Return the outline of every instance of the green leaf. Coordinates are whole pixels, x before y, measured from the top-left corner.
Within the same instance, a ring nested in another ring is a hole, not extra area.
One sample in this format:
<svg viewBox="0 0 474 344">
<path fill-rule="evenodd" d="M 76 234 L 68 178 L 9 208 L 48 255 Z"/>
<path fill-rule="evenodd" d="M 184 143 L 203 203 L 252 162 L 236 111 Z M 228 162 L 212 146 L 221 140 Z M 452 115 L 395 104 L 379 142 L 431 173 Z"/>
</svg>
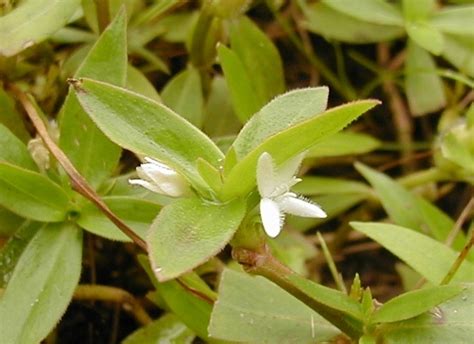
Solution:
<svg viewBox="0 0 474 344">
<path fill-rule="evenodd" d="M 300 1 L 299 2 L 307 19 L 304 24 L 309 30 L 321 35 L 327 39 L 332 39 L 344 42 L 353 43 L 372 43 L 390 40 L 402 36 L 405 30 L 401 27 L 393 25 L 383 25 L 375 24 L 367 20 L 360 20 L 348 15 L 337 11 L 330 7 L 326 4 L 321 2 L 315 2 L 307 5 Z M 358 5 L 354 4 L 355 8 Z"/>
<path fill-rule="evenodd" d="M 185 326 L 175 315 L 168 313 L 158 319 L 134 332 L 123 340 L 122 344 L 132 344 L 155 343 L 166 343 L 187 344 L 191 344 L 195 336 L 192 331 Z"/>
<path fill-rule="evenodd" d="M 441 147 L 442 155 L 446 158 L 455 163 L 461 167 L 465 169 L 470 173 L 474 174 L 474 154 L 469 151 L 467 145 L 461 143 L 457 138 L 452 132 L 445 135 L 443 139 Z"/>
<path fill-rule="evenodd" d="M 0 299 L 0 343 L 39 343 L 47 336 L 63 315 L 71 299 L 80 276 L 82 252 L 82 231 L 74 225 L 69 223 L 61 224 L 46 224 L 35 235 L 24 250 L 17 264 L 6 289 Z"/>
<path fill-rule="evenodd" d="M 421 115 L 435 111 L 445 106 L 446 102 L 442 81 L 436 72 L 436 66 L 434 60 L 427 52 L 409 39 L 405 67 L 405 84 L 408 101 L 411 112 L 415 115 Z"/>
<path fill-rule="evenodd" d="M 398 257 L 433 284 L 439 284 L 448 272 L 458 255 L 458 253 L 450 248 L 439 242 L 424 235 L 407 228 L 390 224 L 376 223 L 350 222 L 352 227 L 368 236 L 379 243 L 392 253 Z M 463 282 L 468 281 L 474 281 L 474 265 L 468 261 L 464 261 L 454 277 L 453 281 Z"/>
<path fill-rule="evenodd" d="M 8 240 L 5 245 L 0 248 L 0 288 L 4 289 L 10 279 L 15 267 L 25 248 L 31 239 L 36 233 L 41 223 L 36 222 L 24 221 L 23 223 Z"/>
<path fill-rule="evenodd" d="M 199 158 L 196 163 L 199 172 L 201 176 L 206 182 L 215 192 L 219 192 L 222 186 L 222 179 L 221 172 L 213 166 L 203 159 Z"/>
<path fill-rule="evenodd" d="M 198 70 L 190 66 L 188 68 L 179 73 L 168 82 L 161 93 L 163 103 L 197 127 L 201 127 L 203 120 L 203 93 L 201 83 L 201 78 Z"/>
<path fill-rule="evenodd" d="M 59 186 L 41 174 L 5 163 L 0 163 L 0 204 L 13 212 L 24 217 L 40 221 L 52 222 L 61 221 L 65 219 L 69 206 L 68 196 Z"/>
<path fill-rule="evenodd" d="M 48 38 L 56 31 L 65 25 L 78 8 L 81 0 L 30 0 L 23 1 L 11 12 L 0 18 L 0 42 L 2 42 L 0 49 L 0 55 L 11 56 Z"/>
<path fill-rule="evenodd" d="M 59 146 L 66 154 L 77 169 L 94 187 L 98 187 L 111 173 L 116 166 L 120 157 L 121 149 L 107 138 L 97 127 L 80 105 L 74 92 L 70 90 L 62 109 L 60 125 L 60 137 Z M 126 14 L 122 11 L 101 35 L 86 57 L 82 64 L 76 72 L 74 77 L 89 77 L 120 85 L 125 85 L 127 66 L 126 25 Z"/>
<path fill-rule="evenodd" d="M 443 50 L 444 46 L 444 39 L 442 33 L 437 30 L 434 26 L 432 26 L 427 22 L 410 22 L 406 24 L 406 29 L 409 37 L 415 42 L 423 48 L 435 55 L 440 55 Z"/>
<path fill-rule="evenodd" d="M 241 127 L 241 123 L 235 114 L 233 109 L 229 90 L 226 83 L 226 79 L 221 76 L 215 76 L 212 80 L 210 87 L 209 94 L 205 108 L 205 118 L 203 131 L 213 138 L 235 134 Z"/>
<path fill-rule="evenodd" d="M 430 22 L 433 26 L 444 33 L 469 36 L 472 38 L 474 35 L 474 31 L 471 25 L 465 25 L 473 21 L 474 15 L 474 5 L 465 5 L 467 6 L 445 7 L 438 11 L 431 17 Z"/>
<path fill-rule="evenodd" d="M 208 327 L 211 315 L 212 307 L 212 303 L 200 297 L 196 294 L 191 292 L 183 286 L 184 282 L 188 287 L 190 280 L 201 279 L 193 273 L 180 277 L 182 283 L 173 280 L 162 283 L 157 282 L 156 277 L 150 267 L 148 259 L 143 255 L 138 257 L 140 263 L 147 273 L 155 287 L 167 306 L 183 323 L 200 337 L 204 339 L 208 342 L 216 342 L 208 336 Z M 206 296 L 206 292 L 202 292 L 201 288 L 197 288 L 194 283 L 192 288 L 198 291 Z"/>
<path fill-rule="evenodd" d="M 161 102 L 161 98 L 155 88 L 152 84 L 142 72 L 138 69 L 129 64 L 127 67 L 127 81 L 126 88 L 143 95 L 158 102 Z"/>
<path fill-rule="evenodd" d="M 473 39 L 464 37 L 445 34 L 445 48 L 443 52 L 443 57 L 463 72 L 472 77 L 474 77 L 474 46 L 471 44 Z"/>
<path fill-rule="evenodd" d="M 163 208 L 151 227 L 147 239 L 151 264 L 158 279 L 164 281 L 174 278 L 196 267 L 215 255 L 227 244 L 237 229 L 245 213 L 245 202 L 239 199 L 226 204 L 205 203 L 202 199 L 190 198 L 188 199 L 181 199 Z"/>
<path fill-rule="evenodd" d="M 401 226 L 410 228 L 414 230 L 428 234 L 441 242 L 447 238 L 454 225 L 454 221 L 447 215 L 429 202 L 407 190 L 401 185 L 384 174 L 370 168 L 360 163 L 356 163 L 355 167 L 372 185 L 384 208 L 389 215 L 392 221 Z M 454 243 L 454 247 L 460 249 L 464 246 L 465 240 L 464 235 L 459 234 Z"/>
<path fill-rule="evenodd" d="M 390 300 L 374 312 L 371 318 L 371 323 L 375 323 L 394 322 L 409 319 L 429 311 L 436 306 L 459 294 L 463 291 L 463 287 L 460 285 L 445 285 L 443 286 L 438 286 L 416 290 L 405 293 Z"/>
<path fill-rule="evenodd" d="M 339 131 L 362 114 L 378 104 L 379 102 L 375 100 L 365 100 L 350 103 L 331 109 L 323 113 L 302 122 L 286 130 L 280 132 L 270 137 L 258 146 L 243 159 L 234 166 L 230 172 L 223 188 L 222 195 L 223 199 L 230 199 L 242 195 L 246 195 L 254 188 L 255 184 L 256 168 L 258 159 L 263 152 L 269 153 L 272 157 L 277 165 L 282 163 L 298 154 L 303 152 L 311 147 L 319 141 Z"/>
<path fill-rule="evenodd" d="M 259 100 L 261 106 L 268 102 L 274 97 L 284 92 L 285 86 L 282 63 L 279 53 L 271 40 L 246 16 L 241 16 L 240 18 L 232 22 L 230 26 L 230 35 L 231 47 L 240 59 L 251 79 L 255 92 L 252 96 Z"/>
<path fill-rule="evenodd" d="M 308 195 L 335 194 L 362 194 L 366 195 L 370 194 L 371 190 L 366 184 L 356 181 L 338 178 L 309 176 L 305 176 L 301 181 L 292 188 L 293 191 L 299 194 Z"/>
<path fill-rule="evenodd" d="M 427 312 L 415 318 L 399 322 L 384 324 L 377 330 L 380 331 L 380 340 L 387 344 L 408 343 L 426 343 L 435 344 L 458 343 L 470 343 L 472 340 L 472 314 L 474 314 L 474 289 L 472 284 L 467 284 L 461 294 Z"/>
<path fill-rule="evenodd" d="M 161 207 L 155 203 L 145 200 L 131 197 L 107 196 L 102 198 L 109 208 L 138 235 L 144 239 L 147 231 L 154 219 L 160 211 Z M 78 225 L 87 230 L 93 233 L 111 240 L 130 241 L 130 238 L 124 234 L 112 223 L 108 217 L 93 204 L 88 202 L 79 210 L 80 214 L 77 220 Z"/>
<path fill-rule="evenodd" d="M 217 49 L 218 53 L 219 61 L 223 70 L 225 78 L 230 94 L 234 111 L 242 123 L 245 123 L 252 115 L 258 111 L 263 104 L 259 100 L 255 95 L 255 90 L 250 77 L 242 62 L 236 53 L 223 45 L 219 44 Z"/>
<path fill-rule="evenodd" d="M 400 11 L 393 5 L 383 0 L 359 0 L 355 2 L 354 1 L 338 0 L 323 0 L 322 2 L 326 5 L 339 12 L 364 22 L 368 22 L 376 24 L 387 25 L 392 25 L 403 26 L 404 22 Z"/>
<path fill-rule="evenodd" d="M 326 157 L 367 153 L 373 151 L 381 145 L 380 141 L 366 134 L 350 132 L 346 131 L 337 133 L 321 141 L 309 149 L 304 158 L 313 158 Z"/>
<path fill-rule="evenodd" d="M 268 138 L 303 121 L 318 115 L 326 110 L 329 91 L 327 87 L 312 88 L 297 89 L 281 95 L 275 98 L 267 104 L 250 119 L 242 129 L 235 140 L 233 146 L 237 155 L 240 160 Z"/>
<path fill-rule="evenodd" d="M 436 0 L 419 0 L 415 1 L 409 0 L 402 0 L 402 8 L 404 17 L 406 21 L 413 21 L 424 20 L 428 18 L 436 8 L 437 4 L 436 5 Z"/>
<path fill-rule="evenodd" d="M 89 115 L 110 139 L 121 146 L 134 152 L 162 161 L 188 178 L 195 187 L 200 187 L 207 190 L 207 187 L 198 172 L 195 163 L 198 158 L 202 158 L 219 168 L 219 160 L 223 158 L 223 155 L 217 146 L 204 134 L 181 117 L 163 105 L 137 94 L 112 85 L 84 78 L 80 84 L 76 86 L 76 93 L 81 104 Z"/>
<path fill-rule="evenodd" d="M 310 343 L 328 341 L 341 332 L 306 305 L 271 282 L 261 277 L 253 277 L 246 274 L 227 269 L 222 274 L 219 290 L 219 297 L 214 307 L 209 328 L 210 334 L 214 337 L 236 342 L 255 343 Z"/>
<path fill-rule="evenodd" d="M 15 108 L 15 103 L 13 99 L 0 87 L 0 123 L 6 127 L 16 136 L 22 141 L 25 142 L 29 140 L 30 136 L 25 127 L 24 120 L 23 122 L 22 117 Z"/>
<path fill-rule="evenodd" d="M 0 161 L 6 162 L 28 169 L 36 171 L 37 167 L 26 147 L 25 144 L 4 126 L 0 123 L 0 147 L 3 147 L 0 151 Z"/>
</svg>

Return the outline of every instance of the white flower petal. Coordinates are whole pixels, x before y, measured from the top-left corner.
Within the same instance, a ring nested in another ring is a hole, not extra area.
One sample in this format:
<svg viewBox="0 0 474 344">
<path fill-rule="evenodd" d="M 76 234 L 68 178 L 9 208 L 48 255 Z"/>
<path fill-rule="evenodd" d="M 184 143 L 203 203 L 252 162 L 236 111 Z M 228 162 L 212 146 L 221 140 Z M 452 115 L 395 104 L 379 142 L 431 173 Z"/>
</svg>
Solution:
<svg viewBox="0 0 474 344">
<path fill-rule="evenodd" d="M 328 216 L 318 205 L 314 204 L 308 200 L 303 199 L 294 197 L 294 194 L 289 193 L 287 197 L 282 197 L 278 202 L 280 209 L 286 213 L 287 213 L 303 217 L 324 218 Z"/>
<path fill-rule="evenodd" d="M 129 179 L 129 183 L 133 185 L 138 185 L 143 187 L 153 192 L 163 194 L 164 192 L 159 186 L 153 183 L 149 182 L 145 180 L 139 179 Z"/>
<path fill-rule="evenodd" d="M 284 184 L 289 185 L 289 188 L 301 180 L 294 177 L 298 171 L 299 168 L 303 160 L 305 153 L 302 153 L 288 160 L 279 166 L 278 167 L 276 173 L 276 184 L 279 185 Z"/>
<path fill-rule="evenodd" d="M 262 198 L 260 202 L 260 210 L 263 227 L 267 235 L 273 238 L 277 236 L 280 232 L 282 227 L 284 218 L 284 214 L 280 210 L 278 204 L 272 200 L 267 198 Z"/>
<path fill-rule="evenodd" d="M 257 172 L 256 174 L 258 190 L 262 198 L 266 198 L 270 196 L 278 186 L 280 184 L 276 183 L 275 170 L 273 159 L 269 153 L 264 152 L 260 156 L 257 165 Z"/>
</svg>

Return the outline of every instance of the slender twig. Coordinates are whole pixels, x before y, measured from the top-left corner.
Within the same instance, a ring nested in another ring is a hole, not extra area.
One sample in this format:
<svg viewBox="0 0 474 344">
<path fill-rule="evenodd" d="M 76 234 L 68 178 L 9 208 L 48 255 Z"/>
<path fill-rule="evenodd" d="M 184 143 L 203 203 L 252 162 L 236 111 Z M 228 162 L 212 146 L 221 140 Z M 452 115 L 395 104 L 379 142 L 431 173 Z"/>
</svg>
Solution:
<svg viewBox="0 0 474 344">
<path fill-rule="evenodd" d="M 318 230 L 317 235 L 318 239 L 321 245 L 322 250 L 326 259 L 329 269 L 336 284 L 339 290 L 347 294 L 347 290 L 342 277 L 338 270 L 336 266 L 333 258 L 328 248 L 324 239 L 319 231 Z"/>
<path fill-rule="evenodd" d="M 467 219 L 469 215 L 472 208 L 474 208 L 474 198 L 473 196 L 465 207 L 456 221 L 445 242 L 446 246 L 451 246 L 457 236 L 461 230 L 463 224 Z"/>
<path fill-rule="evenodd" d="M 85 179 L 77 170 L 63 152 L 50 137 L 46 127 L 37 110 L 28 96 L 16 86 L 10 84 L 10 89 L 21 103 L 25 109 L 36 130 L 48 149 L 64 169 L 70 178 L 72 186 L 75 190 L 96 205 L 121 231 L 146 252 L 147 248 L 145 241 L 140 237 L 129 227 L 116 216 L 109 208 L 100 197 L 90 186 Z"/>
<path fill-rule="evenodd" d="M 457 258 L 446 275 L 440 283 L 441 285 L 448 284 L 454 276 L 463 262 L 467 256 L 470 250 L 474 244 L 474 232 L 471 232 L 469 240 L 459 254 Z"/>
<path fill-rule="evenodd" d="M 75 300 L 89 300 L 118 303 L 122 305 L 123 309 L 132 314 L 139 324 L 145 325 L 153 321 L 146 311 L 137 299 L 130 293 L 122 289 L 115 287 L 100 285 L 90 285 L 84 284 L 82 285 L 78 285 L 74 293 L 73 298 Z"/>
</svg>

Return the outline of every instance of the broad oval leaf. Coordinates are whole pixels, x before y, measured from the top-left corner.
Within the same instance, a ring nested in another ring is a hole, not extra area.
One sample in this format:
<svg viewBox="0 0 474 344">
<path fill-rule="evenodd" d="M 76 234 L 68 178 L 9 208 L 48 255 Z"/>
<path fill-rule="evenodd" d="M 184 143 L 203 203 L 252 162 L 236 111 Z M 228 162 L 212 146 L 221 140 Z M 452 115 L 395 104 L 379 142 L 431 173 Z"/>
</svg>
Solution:
<svg viewBox="0 0 474 344">
<path fill-rule="evenodd" d="M 198 158 L 203 158 L 217 168 L 223 155 L 217 146 L 204 134 L 184 119 L 165 106 L 133 92 L 108 84 L 84 78 L 77 82 L 75 87 L 77 96 L 82 106 L 102 131 L 113 141 L 123 147 L 136 153 L 151 157 L 164 162 L 187 177 L 195 187 L 207 189 L 194 164 Z"/>
<path fill-rule="evenodd" d="M 41 174 L 31 171 L 6 163 L 0 163 L 0 204 L 6 208 L 17 214 L 27 218 L 40 221 L 51 222 L 61 221 L 65 219 L 69 206 L 69 200 L 67 194 L 56 184 Z"/>
<path fill-rule="evenodd" d="M 356 1 L 336 0 L 323 0 L 322 2 L 326 5 L 344 14 L 362 21 L 378 24 L 403 26 L 404 22 L 401 12 L 393 5 L 383 0 L 360 0 Z"/>
<path fill-rule="evenodd" d="M 256 170 L 257 162 L 260 156 L 264 152 L 269 153 L 273 158 L 276 164 L 280 164 L 302 152 L 308 149 L 321 140 L 339 131 L 362 114 L 378 104 L 379 102 L 375 100 L 365 100 L 350 103 L 334 108 L 295 125 L 270 137 L 258 146 L 243 159 L 235 165 L 229 173 L 222 190 L 221 195 L 224 199 L 230 199 L 242 195 L 246 195 L 255 187 Z"/>
<path fill-rule="evenodd" d="M 390 224 L 378 223 L 350 222 L 352 227 L 368 236 L 379 243 L 419 273 L 429 281 L 434 284 L 439 284 L 443 279 L 450 269 L 457 257 L 458 253 L 445 245 L 429 237 L 407 228 Z M 453 281 L 462 282 L 467 282 L 474 281 L 474 265 L 468 261 L 464 261 L 453 278 Z"/>
<path fill-rule="evenodd" d="M 0 18 L 0 55 L 8 56 L 12 56 L 29 47 L 48 38 L 56 31 L 65 25 L 78 8 L 80 4 L 80 0 L 25 0 L 20 3 L 17 8 L 6 15 Z"/>
<path fill-rule="evenodd" d="M 242 62 L 254 86 L 255 93 L 253 97 L 257 98 L 261 107 L 271 99 L 285 90 L 285 85 L 281 58 L 278 51 L 271 40 L 258 27 L 252 20 L 245 16 L 241 16 L 230 24 L 230 34 L 231 48 L 235 52 Z"/>
<path fill-rule="evenodd" d="M 71 89 L 63 105 L 61 112 L 59 146 L 66 154 L 77 169 L 94 187 L 98 187 L 111 173 L 116 166 L 120 157 L 121 149 L 103 134 L 82 108 L 78 101 L 75 93 Z M 127 72 L 126 14 L 122 10 L 102 34 L 87 55 L 75 74 L 75 77 L 90 77 L 122 86 L 124 86 Z"/>
<path fill-rule="evenodd" d="M 161 208 L 158 204 L 145 200 L 131 197 L 107 196 L 102 198 L 109 208 L 139 236 L 145 238 L 148 229 Z M 94 205 L 88 201 L 81 209 L 77 221 L 78 225 L 87 230 L 93 233 L 111 240 L 130 241 L 130 238 L 124 234 L 111 222 L 109 218 Z"/>
<path fill-rule="evenodd" d="M 4 126 L 0 123 L 0 147 L 2 147 L 0 150 L 0 161 L 6 162 L 28 169 L 33 170 L 37 170 L 37 167 L 26 147 L 24 143 L 18 138 L 9 130 Z"/>
<path fill-rule="evenodd" d="M 190 66 L 178 74 L 172 79 L 167 84 L 161 92 L 161 96 L 163 103 L 182 116 L 197 127 L 201 127 L 203 120 L 203 93 L 199 71 L 191 66 Z"/>
<path fill-rule="evenodd" d="M 237 157 L 241 159 L 269 137 L 282 131 L 300 122 L 326 111 L 329 90 L 326 86 L 313 88 L 297 89 L 278 96 L 268 103 L 249 120 L 239 133 L 233 144 Z"/>
<path fill-rule="evenodd" d="M 446 104 L 445 96 L 441 79 L 436 71 L 436 66 L 434 61 L 430 54 L 415 43 L 409 39 L 405 67 L 405 84 L 408 101 L 411 112 L 415 115 L 421 115 L 438 110 Z"/>
<path fill-rule="evenodd" d="M 398 296 L 390 300 L 374 312 L 371 318 L 371 323 L 390 322 L 394 322 L 408 319 L 419 315 L 430 310 L 436 306 L 454 297 L 463 291 L 463 287 L 460 285 L 446 285 L 440 286 L 432 287 L 411 291 Z"/>
<path fill-rule="evenodd" d="M 151 264 L 158 279 L 164 281 L 174 278 L 196 267 L 215 255 L 227 244 L 237 229 L 245 213 L 245 201 L 238 199 L 226 204 L 207 203 L 197 197 L 187 199 L 181 199 L 163 208 L 151 227 L 147 239 Z"/>
<path fill-rule="evenodd" d="M 60 224 L 46 224 L 35 235 L 24 250 L 17 264 L 5 290 L 0 299 L 0 343 L 39 343 L 49 334 L 64 313 L 71 299 L 80 276 L 82 255 L 82 231 L 71 223 L 62 223 Z"/>
<path fill-rule="evenodd" d="M 321 2 L 316 2 L 306 5 L 301 1 L 299 2 L 307 19 L 304 24 L 309 30 L 321 35 L 326 38 L 338 40 L 343 42 L 354 43 L 372 43 L 390 40 L 404 35 L 404 28 L 399 26 L 391 25 L 381 25 L 368 21 L 360 20 L 337 11 L 330 7 L 326 4 Z"/>
<path fill-rule="evenodd" d="M 311 343 L 327 341 L 338 335 L 340 331 L 306 305 L 271 282 L 261 277 L 254 277 L 236 271 L 225 269 L 222 275 L 219 287 L 219 297 L 214 306 L 209 327 L 210 334 L 214 337 L 231 341 L 250 343 Z"/>
<path fill-rule="evenodd" d="M 229 91 L 234 111 L 241 122 L 244 123 L 255 113 L 259 110 L 262 104 L 255 96 L 255 90 L 251 80 L 251 78 L 237 54 L 226 46 L 219 44 L 217 50 L 220 64 L 223 70 L 225 78 Z"/>
</svg>

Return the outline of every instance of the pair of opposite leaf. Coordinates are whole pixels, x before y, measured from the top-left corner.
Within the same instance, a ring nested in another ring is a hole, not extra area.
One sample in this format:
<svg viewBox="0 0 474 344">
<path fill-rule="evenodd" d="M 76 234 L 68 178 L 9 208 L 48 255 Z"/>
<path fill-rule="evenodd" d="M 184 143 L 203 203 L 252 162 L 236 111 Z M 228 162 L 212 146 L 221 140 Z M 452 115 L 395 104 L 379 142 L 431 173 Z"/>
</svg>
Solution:
<svg viewBox="0 0 474 344">
<path fill-rule="evenodd" d="M 303 154 L 294 157 L 278 168 L 276 168 L 272 157 L 269 153 L 263 152 L 258 160 L 256 177 L 258 190 L 261 196 L 260 205 L 260 213 L 263 227 L 268 236 L 274 238 L 279 234 L 284 223 L 286 213 L 304 217 L 325 218 L 326 214 L 320 207 L 301 197 L 290 191 L 291 187 L 302 180 L 295 176 L 303 158 Z M 140 179 L 132 179 L 128 181 L 132 184 L 139 185 L 146 188 L 151 191 L 173 197 L 179 197 L 189 193 L 190 189 L 189 185 L 185 178 L 168 166 L 146 156 L 146 162 L 137 168 L 137 173 Z"/>
</svg>

